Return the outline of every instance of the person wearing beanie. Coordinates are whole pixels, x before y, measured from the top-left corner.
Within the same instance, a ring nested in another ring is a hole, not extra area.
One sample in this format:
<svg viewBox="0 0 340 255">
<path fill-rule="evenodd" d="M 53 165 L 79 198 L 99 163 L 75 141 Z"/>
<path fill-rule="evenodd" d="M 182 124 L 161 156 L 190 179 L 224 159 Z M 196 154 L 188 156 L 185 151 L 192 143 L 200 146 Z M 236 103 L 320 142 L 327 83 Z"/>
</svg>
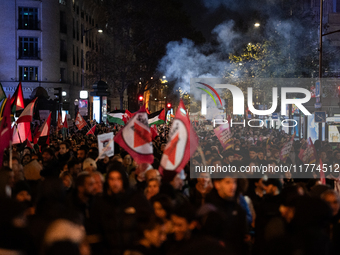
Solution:
<svg viewBox="0 0 340 255">
<path fill-rule="evenodd" d="M 83 163 L 83 171 L 87 171 L 87 172 L 91 173 L 97 170 L 97 165 L 95 161 L 91 158 L 86 158 Z"/>
</svg>

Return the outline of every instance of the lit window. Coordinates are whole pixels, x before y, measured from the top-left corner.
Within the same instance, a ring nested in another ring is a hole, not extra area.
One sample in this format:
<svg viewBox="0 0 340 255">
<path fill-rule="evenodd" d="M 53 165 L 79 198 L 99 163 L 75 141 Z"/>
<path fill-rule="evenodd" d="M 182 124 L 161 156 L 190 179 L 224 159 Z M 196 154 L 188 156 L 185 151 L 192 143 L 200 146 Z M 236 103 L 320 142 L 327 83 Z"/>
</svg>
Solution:
<svg viewBox="0 0 340 255">
<path fill-rule="evenodd" d="M 26 67 L 20 66 L 19 69 L 19 77 L 21 81 L 37 81 L 38 79 L 38 67 L 31 67 L 33 66 Z"/>
</svg>

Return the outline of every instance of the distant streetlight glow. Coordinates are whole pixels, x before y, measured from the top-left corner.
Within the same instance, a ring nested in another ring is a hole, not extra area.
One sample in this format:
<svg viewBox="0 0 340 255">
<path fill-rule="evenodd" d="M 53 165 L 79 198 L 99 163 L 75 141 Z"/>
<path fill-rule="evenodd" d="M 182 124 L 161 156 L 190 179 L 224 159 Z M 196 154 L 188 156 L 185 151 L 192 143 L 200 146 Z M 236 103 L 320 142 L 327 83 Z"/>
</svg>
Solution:
<svg viewBox="0 0 340 255">
<path fill-rule="evenodd" d="M 102 33 L 104 31 L 102 29 L 98 29 L 98 33 Z"/>
<path fill-rule="evenodd" d="M 80 93 L 80 97 L 79 95 L 80 99 L 87 99 L 88 97 L 88 91 L 84 90 L 81 90 Z"/>
<path fill-rule="evenodd" d="M 260 22 L 259 24 L 258 22 L 253 25 L 256 27 L 260 27 Z"/>
</svg>

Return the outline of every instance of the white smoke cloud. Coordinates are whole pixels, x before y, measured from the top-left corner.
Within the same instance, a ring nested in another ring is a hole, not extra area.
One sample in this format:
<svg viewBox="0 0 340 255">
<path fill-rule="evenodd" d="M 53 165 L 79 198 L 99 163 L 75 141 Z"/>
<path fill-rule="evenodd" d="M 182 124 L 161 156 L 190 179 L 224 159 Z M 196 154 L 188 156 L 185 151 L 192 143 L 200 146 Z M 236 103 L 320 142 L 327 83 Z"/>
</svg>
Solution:
<svg viewBox="0 0 340 255">
<path fill-rule="evenodd" d="M 219 44 L 213 51 L 215 53 L 207 53 L 214 47 L 210 44 L 206 44 L 202 46 L 196 46 L 194 42 L 185 38 L 180 41 L 173 41 L 169 43 L 166 48 L 166 55 L 161 60 L 158 67 L 159 71 L 166 76 L 169 81 L 176 81 L 175 89 L 181 88 L 185 91 L 190 92 L 190 78 L 212 78 L 223 77 L 223 75 L 228 68 L 229 64 L 225 59 L 223 60 L 221 56 L 228 54 L 231 49 L 231 42 L 240 36 L 233 31 L 234 22 L 230 21 L 218 25 L 212 32 L 216 37 Z"/>
</svg>

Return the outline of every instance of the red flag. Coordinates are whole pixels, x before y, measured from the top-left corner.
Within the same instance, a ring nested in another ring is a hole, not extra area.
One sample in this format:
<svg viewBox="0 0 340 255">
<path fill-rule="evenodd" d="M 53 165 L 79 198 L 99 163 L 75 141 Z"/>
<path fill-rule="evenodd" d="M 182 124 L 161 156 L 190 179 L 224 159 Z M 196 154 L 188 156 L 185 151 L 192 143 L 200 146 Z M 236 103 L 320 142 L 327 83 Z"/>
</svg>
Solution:
<svg viewBox="0 0 340 255">
<path fill-rule="evenodd" d="M 34 132 L 33 133 L 33 143 L 36 144 L 38 140 L 39 136 L 39 128 L 41 128 L 37 125 L 35 128 Z"/>
<path fill-rule="evenodd" d="M 20 115 L 17 121 L 16 121 L 17 123 L 24 122 L 32 122 L 34 110 L 35 103 L 37 99 L 37 98 L 27 105 L 27 106 L 24 110 Z"/>
<path fill-rule="evenodd" d="M 26 146 L 29 148 L 33 149 L 33 147 L 31 143 L 27 138 L 26 141 Z"/>
<path fill-rule="evenodd" d="M 63 128 L 62 117 L 61 112 L 58 113 L 57 128 L 57 132 Z"/>
<path fill-rule="evenodd" d="M 22 86 L 21 82 L 19 82 L 18 86 L 10 101 L 11 102 L 11 106 L 12 112 L 13 113 L 17 111 L 22 110 L 25 108 L 24 105 L 24 99 L 23 95 Z"/>
<path fill-rule="evenodd" d="M 154 159 L 153 153 L 152 138 L 150 129 L 148 125 L 148 116 L 144 107 L 142 107 L 134 116 L 118 133 L 113 140 L 116 142 L 130 154 L 138 164 L 143 163 L 148 163 L 152 164 Z"/>
<path fill-rule="evenodd" d="M 32 141 L 30 122 L 21 122 L 16 125 L 14 125 L 13 130 L 13 144 L 23 143 L 26 139 Z"/>
<path fill-rule="evenodd" d="M 153 141 L 156 137 L 157 136 L 158 136 L 157 126 L 155 125 L 151 125 L 150 130 L 152 135 L 152 139 Z"/>
<path fill-rule="evenodd" d="M 230 126 L 231 124 L 231 117 L 228 113 L 227 118 L 227 120 Z"/>
<path fill-rule="evenodd" d="M 319 165 L 320 169 L 320 178 L 321 184 L 326 185 L 326 183 L 325 174 L 323 170 L 323 166 L 321 158 L 319 160 L 320 167 Z"/>
<path fill-rule="evenodd" d="M 10 145 L 10 141 L 12 140 L 11 118 L 11 112 L 10 97 L 9 97 L 4 108 L 2 119 L 0 127 L 0 142 L 1 140 L 0 147 L 0 166 L 2 165 L 3 155 L 5 149 Z"/>
<path fill-rule="evenodd" d="M 68 128 L 67 117 L 65 114 L 65 119 L 63 124 L 63 128 L 69 129 Z"/>
<path fill-rule="evenodd" d="M 131 112 L 130 112 L 127 110 L 125 110 L 125 114 L 123 115 L 122 119 L 125 124 L 126 125 L 128 121 L 132 118 L 132 116 Z"/>
<path fill-rule="evenodd" d="M 80 114 L 78 111 L 75 122 L 75 124 L 79 130 L 80 130 L 86 126 L 86 122 Z"/>
<path fill-rule="evenodd" d="M 88 135 L 93 134 L 93 136 L 96 128 L 96 125 L 95 125 L 85 134 Z"/>
<path fill-rule="evenodd" d="M 43 125 L 42 125 L 37 133 L 34 138 L 34 144 L 36 144 L 38 142 L 39 138 L 44 136 L 48 136 L 46 143 L 47 144 L 49 144 L 49 136 L 50 130 L 51 116 L 51 112 L 48 117 L 45 121 Z"/>
<path fill-rule="evenodd" d="M 163 170 L 167 170 L 171 171 L 180 172 L 185 166 L 193 154 L 196 150 L 198 146 L 198 139 L 196 134 L 193 128 L 190 124 L 190 120 L 188 115 L 184 104 L 182 100 L 181 100 L 178 108 L 176 114 L 175 118 L 171 127 L 170 132 L 169 140 L 164 150 L 161 160 L 159 170 L 161 174 L 163 174 Z"/>
</svg>

